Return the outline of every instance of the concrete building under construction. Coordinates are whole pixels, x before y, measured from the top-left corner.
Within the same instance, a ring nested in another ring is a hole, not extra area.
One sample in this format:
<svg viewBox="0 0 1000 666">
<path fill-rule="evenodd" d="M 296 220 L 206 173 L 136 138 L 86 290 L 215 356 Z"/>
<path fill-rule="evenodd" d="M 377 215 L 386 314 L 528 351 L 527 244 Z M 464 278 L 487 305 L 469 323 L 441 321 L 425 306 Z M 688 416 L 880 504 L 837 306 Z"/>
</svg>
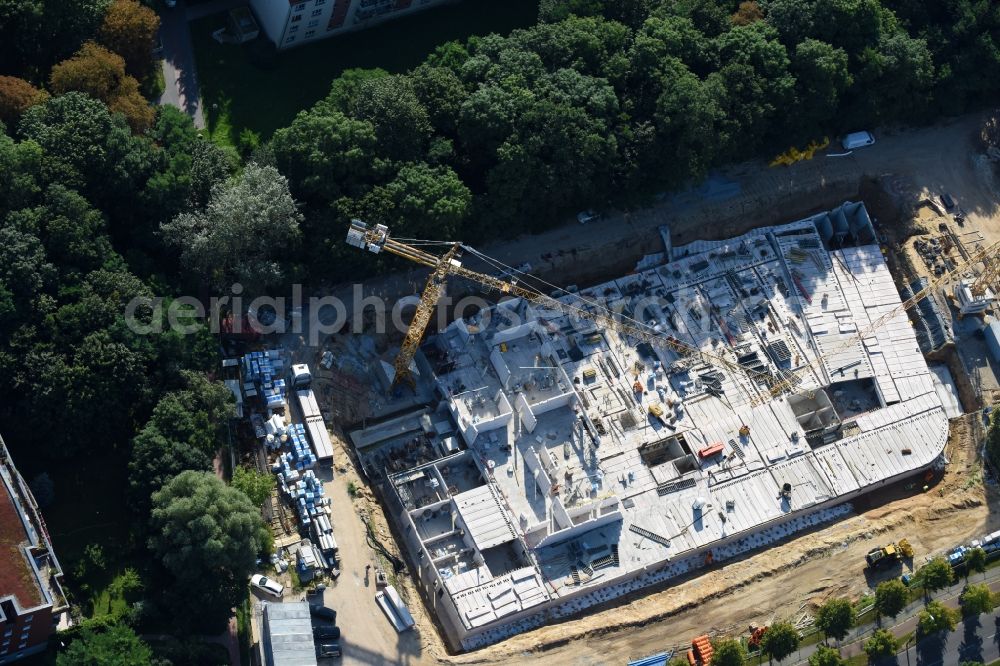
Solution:
<svg viewBox="0 0 1000 666">
<path fill-rule="evenodd" d="M 366 472 L 379 483 L 427 600 L 455 649 L 472 649 L 710 564 L 733 558 L 850 511 L 849 500 L 891 482 L 922 472 L 941 459 L 954 399 L 923 356 L 863 204 L 849 202 L 832 211 L 790 224 L 757 229 L 737 238 L 672 247 L 642 271 L 558 299 L 565 308 L 543 309 L 524 298 L 513 298 L 427 338 L 414 362 L 418 383 L 433 388 L 434 399 L 418 409 L 350 433 Z M 704 352 L 687 354 L 643 342 L 573 313 L 601 307 Z"/>
</svg>

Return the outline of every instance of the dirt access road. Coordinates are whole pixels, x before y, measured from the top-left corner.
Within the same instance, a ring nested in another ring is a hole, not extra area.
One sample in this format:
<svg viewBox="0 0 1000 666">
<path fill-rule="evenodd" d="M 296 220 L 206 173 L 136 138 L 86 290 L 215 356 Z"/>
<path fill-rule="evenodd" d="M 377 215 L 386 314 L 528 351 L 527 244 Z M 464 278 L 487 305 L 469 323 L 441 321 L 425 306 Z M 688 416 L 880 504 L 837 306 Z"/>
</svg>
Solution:
<svg viewBox="0 0 1000 666">
<path fill-rule="evenodd" d="M 876 132 L 877 142 L 842 158 L 824 155 L 787 167 L 769 167 L 765 161 L 745 162 L 720 171 L 699 189 L 663 198 L 650 207 L 638 211 L 609 213 L 600 220 L 583 225 L 574 221 L 542 234 L 521 237 L 476 248 L 513 267 L 529 262 L 533 273 L 559 287 L 575 283 L 582 287 L 616 277 L 633 270 L 639 257 L 664 249 L 656 228 L 669 224 L 674 245 L 701 239 L 719 239 L 741 234 L 754 227 L 791 221 L 859 196 L 859 185 L 865 177 L 879 177 L 895 186 L 900 192 L 932 194 L 951 193 L 967 213 L 970 223 L 980 227 L 988 239 L 1000 239 L 1000 197 L 988 167 L 977 162 L 979 133 L 984 117 L 974 113 L 918 130 Z M 418 267 L 412 271 L 366 280 L 362 293 L 390 299 L 420 293 L 428 273 Z M 350 305 L 353 301 L 353 285 L 340 285 L 330 291 Z M 483 268 L 477 261 L 468 261 L 471 268 Z M 827 153 L 838 151 L 833 143 Z"/>
</svg>

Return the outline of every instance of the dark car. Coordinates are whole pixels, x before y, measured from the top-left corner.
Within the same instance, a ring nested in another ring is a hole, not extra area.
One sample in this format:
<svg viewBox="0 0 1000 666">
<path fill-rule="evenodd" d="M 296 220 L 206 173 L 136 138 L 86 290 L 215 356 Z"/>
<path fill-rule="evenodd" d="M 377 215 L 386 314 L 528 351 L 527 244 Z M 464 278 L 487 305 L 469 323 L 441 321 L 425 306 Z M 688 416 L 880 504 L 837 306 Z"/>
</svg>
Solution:
<svg viewBox="0 0 1000 666">
<path fill-rule="evenodd" d="M 341 632 L 340 628 L 335 626 L 321 626 L 313 628 L 314 637 L 321 639 L 327 639 L 336 640 L 340 638 Z"/>
<path fill-rule="evenodd" d="M 331 643 L 321 644 L 317 646 L 317 656 L 321 658 L 339 657 L 343 654 L 339 642 L 333 642 Z"/>
<path fill-rule="evenodd" d="M 951 195 L 947 193 L 942 193 L 940 198 L 947 211 L 953 210 L 956 206 L 956 201 Z"/>
<path fill-rule="evenodd" d="M 313 617 L 330 621 L 332 623 L 336 623 L 337 612 L 334 610 L 324 606 L 315 604 L 310 604 L 310 612 Z"/>
</svg>

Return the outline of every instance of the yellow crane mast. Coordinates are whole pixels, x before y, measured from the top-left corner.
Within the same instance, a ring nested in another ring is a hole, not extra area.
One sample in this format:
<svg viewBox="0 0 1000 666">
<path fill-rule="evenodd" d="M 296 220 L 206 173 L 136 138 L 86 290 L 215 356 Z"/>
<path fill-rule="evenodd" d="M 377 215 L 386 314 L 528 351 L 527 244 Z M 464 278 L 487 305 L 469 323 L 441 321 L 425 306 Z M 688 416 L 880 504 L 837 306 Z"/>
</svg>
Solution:
<svg viewBox="0 0 1000 666">
<path fill-rule="evenodd" d="M 582 318 L 654 346 L 671 349 L 681 356 L 696 358 L 707 364 L 722 366 L 747 376 L 753 389 L 759 391 L 757 381 L 774 382 L 773 375 L 752 370 L 721 356 L 707 353 L 672 336 L 665 335 L 638 321 L 617 318 L 598 303 L 580 298 L 584 303 L 583 307 L 566 303 L 530 288 L 521 285 L 515 280 L 509 281 L 465 268 L 457 259 L 463 244 L 454 242 L 444 256 L 437 256 L 391 237 L 385 225 L 370 226 L 359 220 L 352 220 L 346 240 L 348 244 L 375 253 L 388 252 L 434 269 L 429 277 L 394 364 L 395 374 L 394 383 L 406 382 L 412 386 L 413 382 L 410 367 L 448 275 L 454 275 L 474 281 L 502 293 L 520 297 L 560 313 Z"/>
</svg>

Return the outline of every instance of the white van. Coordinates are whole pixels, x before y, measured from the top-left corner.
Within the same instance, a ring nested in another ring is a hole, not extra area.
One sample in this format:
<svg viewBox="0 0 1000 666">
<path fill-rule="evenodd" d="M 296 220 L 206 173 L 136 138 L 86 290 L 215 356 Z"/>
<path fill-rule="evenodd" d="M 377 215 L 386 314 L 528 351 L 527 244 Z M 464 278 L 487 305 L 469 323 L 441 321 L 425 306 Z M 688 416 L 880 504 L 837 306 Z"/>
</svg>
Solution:
<svg viewBox="0 0 1000 666">
<path fill-rule="evenodd" d="M 845 150 L 852 150 L 874 144 L 875 140 L 874 136 L 868 131 L 860 131 L 848 134 L 842 138 L 842 145 Z"/>
</svg>

